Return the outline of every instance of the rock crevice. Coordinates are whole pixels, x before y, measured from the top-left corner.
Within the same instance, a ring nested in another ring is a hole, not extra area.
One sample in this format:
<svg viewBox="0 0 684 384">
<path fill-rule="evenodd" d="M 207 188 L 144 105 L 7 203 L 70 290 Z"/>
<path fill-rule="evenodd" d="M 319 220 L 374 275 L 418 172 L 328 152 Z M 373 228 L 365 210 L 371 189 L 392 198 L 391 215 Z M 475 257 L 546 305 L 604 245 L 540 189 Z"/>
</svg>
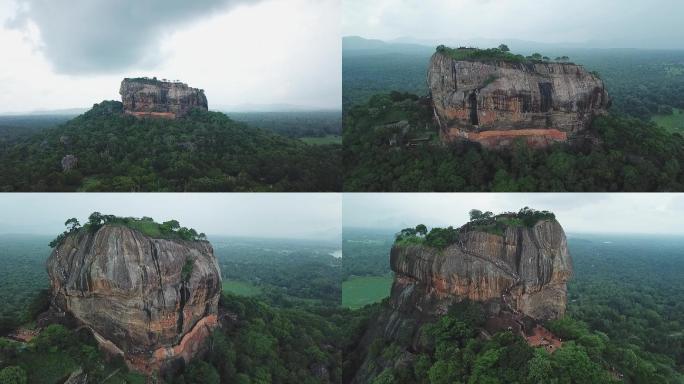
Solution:
<svg viewBox="0 0 684 384">
<path fill-rule="evenodd" d="M 569 63 L 549 62 L 515 62 L 497 61 L 485 62 L 454 59 L 438 51 L 431 58 L 427 79 L 433 103 L 434 113 L 440 127 L 441 136 L 444 141 L 465 140 L 476 141 L 487 147 L 493 148 L 509 146 L 515 139 L 523 139 L 531 146 L 545 146 L 554 142 L 575 140 L 583 137 L 595 116 L 603 114 L 610 105 L 610 99 L 603 83 L 597 76 L 587 71 L 581 66 Z"/>
</svg>

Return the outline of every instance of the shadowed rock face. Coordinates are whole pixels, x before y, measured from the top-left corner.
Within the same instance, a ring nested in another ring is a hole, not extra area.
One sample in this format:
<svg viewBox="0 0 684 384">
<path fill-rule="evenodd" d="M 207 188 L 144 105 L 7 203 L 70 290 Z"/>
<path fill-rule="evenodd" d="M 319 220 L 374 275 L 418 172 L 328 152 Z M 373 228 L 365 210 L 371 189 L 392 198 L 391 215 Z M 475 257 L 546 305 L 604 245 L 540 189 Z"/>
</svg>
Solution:
<svg viewBox="0 0 684 384">
<path fill-rule="evenodd" d="M 432 56 L 428 73 L 428 85 L 433 101 L 435 116 L 440 126 L 442 139 L 448 141 L 462 139 L 479 142 L 485 146 L 492 148 L 508 146 L 520 137 L 532 146 L 542 147 L 558 141 L 562 142 L 579 138 L 587 129 L 596 115 L 604 113 L 610 104 L 610 99 L 601 80 L 578 65 L 567 63 L 532 63 L 457 61 L 438 51 Z"/>
<path fill-rule="evenodd" d="M 192 108 L 208 109 L 208 104 L 203 90 L 192 88 L 185 84 L 177 82 L 169 82 L 147 79 L 126 79 L 121 82 L 120 92 L 125 113 L 141 117 L 175 118 L 185 116 Z"/>
<path fill-rule="evenodd" d="M 126 227 L 106 225 L 93 234 L 82 230 L 68 237 L 53 252 L 46 263 L 51 284 L 53 306 L 71 315 L 81 324 L 91 329 L 101 346 L 110 352 L 123 354 L 130 366 L 140 371 L 149 372 L 169 366 L 182 358 L 187 361 L 200 350 L 204 339 L 217 324 L 217 311 L 221 287 L 220 272 L 210 244 L 205 241 L 185 241 L 154 239 Z M 184 280 L 182 269 L 187 264 L 193 267 Z"/>
<path fill-rule="evenodd" d="M 529 228 L 507 227 L 502 236 L 483 232 L 469 231 L 461 234 L 462 244 L 454 244 L 441 251 L 433 248 L 421 246 L 394 246 L 391 252 L 391 266 L 396 275 L 391 298 L 393 306 L 400 311 L 406 306 L 417 307 L 429 313 L 444 314 L 452 303 L 466 299 L 487 303 L 494 312 L 503 307 L 538 320 L 554 319 L 564 315 L 566 304 L 566 283 L 573 272 L 564 231 L 556 220 L 544 220 Z"/>
</svg>

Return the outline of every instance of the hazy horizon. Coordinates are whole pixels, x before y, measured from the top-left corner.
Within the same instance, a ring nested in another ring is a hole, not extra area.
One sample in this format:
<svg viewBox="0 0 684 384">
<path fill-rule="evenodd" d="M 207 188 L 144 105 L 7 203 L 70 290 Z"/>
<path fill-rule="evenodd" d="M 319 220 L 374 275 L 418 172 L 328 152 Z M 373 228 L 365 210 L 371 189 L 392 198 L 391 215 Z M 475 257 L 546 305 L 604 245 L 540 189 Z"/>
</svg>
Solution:
<svg viewBox="0 0 684 384">
<path fill-rule="evenodd" d="M 469 210 L 474 209 L 496 213 L 516 211 L 526 206 L 539 210 L 548 210 L 554 213 L 567 234 L 623 235 L 684 235 L 681 219 L 684 215 L 684 195 L 665 193 L 654 194 L 642 193 L 618 194 L 596 193 L 464 193 L 450 194 L 428 193 L 358 193 L 343 196 L 342 228 L 352 228 L 386 230 L 407 228 L 422 223 L 429 227 L 461 226 L 469 220 Z"/>
<path fill-rule="evenodd" d="M 676 0 L 606 0 L 599 3 L 589 0 L 562 1 L 554 0 L 524 0 L 513 2 L 502 0 L 421 0 L 398 1 L 394 0 L 384 0 L 373 2 L 358 0 L 347 0 L 343 3 L 342 36 L 361 36 L 365 38 L 387 41 L 396 40 L 460 41 L 464 42 L 488 40 L 506 43 L 516 40 L 546 44 L 571 45 L 601 48 L 684 49 L 684 27 L 679 20 L 684 11 L 684 3 Z"/>
<path fill-rule="evenodd" d="M 616 47 L 596 45 L 590 42 L 569 43 L 565 42 L 543 42 L 531 40 L 514 39 L 506 38 L 485 38 L 477 37 L 457 39 L 452 37 L 434 38 L 417 38 L 410 36 L 403 36 L 387 39 L 358 35 L 344 35 L 341 39 L 354 38 L 359 38 L 371 41 L 380 41 L 387 44 L 399 44 L 419 46 L 430 48 L 434 48 L 439 45 L 444 45 L 452 47 L 461 46 L 470 46 L 483 49 L 488 48 L 493 48 L 503 43 L 508 45 L 514 53 L 521 44 L 524 50 L 531 47 L 536 47 L 536 49 L 558 49 L 581 50 L 590 50 L 605 51 L 603 50 L 627 51 L 631 50 L 638 51 L 684 51 L 684 47 L 669 48 L 639 47 Z"/>
<path fill-rule="evenodd" d="M 119 88 L 122 78 L 143 76 L 176 79 L 206 91 L 210 110 L 222 110 L 225 106 L 286 104 L 301 109 L 339 109 L 341 104 L 341 77 L 339 17 L 340 5 L 338 0 L 293 0 L 286 3 L 276 0 L 205 0 L 194 2 L 152 0 L 145 2 L 130 0 L 94 4 L 87 0 L 0 0 L 0 42 L 8 60 L 0 61 L 0 79 L 3 83 L 3 92 L 0 96 L 0 114 L 24 114 L 36 111 L 88 108 L 104 100 L 120 100 Z"/>
<path fill-rule="evenodd" d="M 189 193 L 177 194 L 155 193 L 100 193 L 96 194 L 78 193 L 31 193 L 27 194 L 3 194 L 0 198 L 0 210 L 4 213 L 0 219 L 0 235 L 56 235 L 64 231 L 64 223 L 68 218 L 75 217 L 83 224 L 91 213 L 96 212 L 125 217 L 151 217 L 159 222 L 175 219 L 183 226 L 193 228 L 210 236 L 304 240 L 313 240 L 336 243 L 341 241 L 341 198 L 339 194 L 312 193 L 240 193 L 218 194 Z"/>
</svg>

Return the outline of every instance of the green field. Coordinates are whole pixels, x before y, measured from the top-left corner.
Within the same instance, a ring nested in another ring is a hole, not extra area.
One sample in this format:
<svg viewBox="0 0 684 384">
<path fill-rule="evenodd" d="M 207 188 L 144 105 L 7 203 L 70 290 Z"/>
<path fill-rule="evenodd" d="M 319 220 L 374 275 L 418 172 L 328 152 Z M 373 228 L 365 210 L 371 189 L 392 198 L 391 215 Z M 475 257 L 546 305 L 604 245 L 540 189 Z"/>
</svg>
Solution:
<svg viewBox="0 0 684 384">
<path fill-rule="evenodd" d="M 299 139 L 310 145 L 319 145 L 338 144 L 342 144 L 342 137 L 337 135 L 328 135 L 321 137 L 303 137 Z"/>
<path fill-rule="evenodd" d="M 389 296 L 393 278 L 391 274 L 383 276 L 365 276 L 361 277 L 355 276 L 350 278 L 342 283 L 342 305 L 351 309 L 358 309 L 366 305 L 378 302 Z"/>
<path fill-rule="evenodd" d="M 250 283 L 236 280 L 223 280 L 222 287 L 223 291 L 237 295 L 250 297 L 258 295 L 262 292 L 261 288 Z"/>
<path fill-rule="evenodd" d="M 655 122 L 658 125 L 672 133 L 677 132 L 681 133 L 684 132 L 684 110 L 680 109 L 674 108 L 672 114 L 668 115 L 656 115 L 651 118 L 651 121 Z"/>
</svg>

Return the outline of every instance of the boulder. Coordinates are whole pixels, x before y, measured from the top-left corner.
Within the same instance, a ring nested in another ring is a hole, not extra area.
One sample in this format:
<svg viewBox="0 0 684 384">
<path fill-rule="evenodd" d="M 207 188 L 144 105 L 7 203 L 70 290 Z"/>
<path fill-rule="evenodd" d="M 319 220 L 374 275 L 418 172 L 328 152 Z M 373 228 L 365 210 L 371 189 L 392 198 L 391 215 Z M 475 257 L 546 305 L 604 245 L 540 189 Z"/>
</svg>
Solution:
<svg viewBox="0 0 684 384">
<path fill-rule="evenodd" d="M 61 165 L 64 173 L 74 169 L 77 166 L 78 162 L 78 158 L 73 155 L 69 154 L 65 156 L 64 156 L 61 161 Z"/>
<path fill-rule="evenodd" d="M 202 351 L 204 340 L 218 324 L 217 313 L 221 287 L 220 271 L 210 243 L 206 241 L 187 241 L 152 238 L 125 226 L 105 225 L 93 233 L 83 229 L 69 235 L 54 250 L 46 262 L 50 279 L 52 312 L 67 314 L 82 326 L 91 330 L 101 347 L 109 353 L 123 355 L 129 366 L 136 370 L 147 373 L 176 366 L 181 359 L 186 362 Z"/>
</svg>

